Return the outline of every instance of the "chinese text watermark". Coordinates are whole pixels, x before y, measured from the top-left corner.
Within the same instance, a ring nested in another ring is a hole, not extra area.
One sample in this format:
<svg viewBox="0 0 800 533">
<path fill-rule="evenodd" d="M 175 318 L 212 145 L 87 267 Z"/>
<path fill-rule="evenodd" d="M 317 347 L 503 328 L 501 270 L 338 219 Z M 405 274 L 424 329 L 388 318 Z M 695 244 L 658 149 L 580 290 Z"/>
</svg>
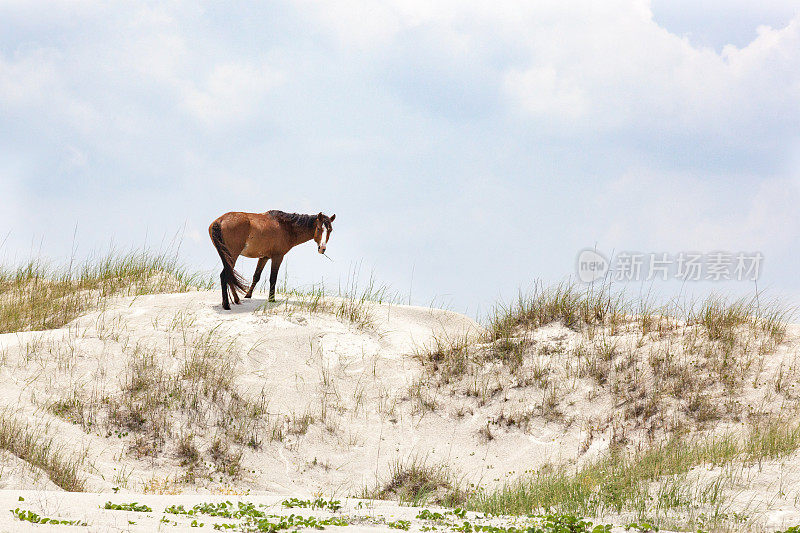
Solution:
<svg viewBox="0 0 800 533">
<path fill-rule="evenodd" d="M 619 282 L 660 280 L 699 281 L 757 281 L 762 270 L 764 255 L 760 252 L 733 252 L 717 251 L 704 253 L 687 251 L 675 253 L 659 252 L 620 252 L 610 259 L 597 250 L 585 249 L 578 254 L 576 266 L 578 278 L 581 282 L 588 283 L 602 279 Z"/>
</svg>

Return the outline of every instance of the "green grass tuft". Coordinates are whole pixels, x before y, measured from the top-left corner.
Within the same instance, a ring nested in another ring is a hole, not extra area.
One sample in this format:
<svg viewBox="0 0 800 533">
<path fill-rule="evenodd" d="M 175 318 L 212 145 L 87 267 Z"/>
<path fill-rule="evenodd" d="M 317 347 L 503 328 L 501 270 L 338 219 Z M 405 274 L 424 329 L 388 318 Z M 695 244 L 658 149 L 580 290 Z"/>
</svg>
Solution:
<svg viewBox="0 0 800 533">
<path fill-rule="evenodd" d="M 136 295 L 169 292 L 183 292 L 197 288 L 208 289 L 213 287 L 212 279 L 189 272 L 178 263 L 177 254 L 135 251 L 125 254 L 110 253 L 102 258 L 88 261 L 77 267 L 54 267 L 38 260 L 33 260 L 17 268 L 0 267 L 0 333 L 30 330 L 42 330 L 58 328 L 84 313 L 102 304 L 105 299 L 113 295 Z"/>
<path fill-rule="evenodd" d="M 493 339 L 507 338 L 516 327 L 536 328 L 558 321 L 575 331 L 586 325 L 605 324 L 619 320 L 624 316 L 626 305 L 621 295 L 613 293 L 608 285 L 583 287 L 574 283 L 563 283 L 550 287 L 545 287 L 540 283 L 536 283 L 532 291 L 525 294 L 521 293 L 514 304 L 507 306 L 499 305 L 490 321 L 490 334 Z"/>
<path fill-rule="evenodd" d="M 702 503 L 720 509 L 725 502 L 725 496 L 718 486 L 711 490 L 704 490 L 686 481 L 686 474 L 696 466 L 724 466 L 736 463 L 745 465 L 788 456 L 800 447 L 800 426 L 780 421 L 754 426 L 743 439 L 730 435 L 693 441 L 675 437 L 662 444 L 650 447 L 631 455 L 623 452 L 616 452 L 571 471 L 565 467 L 546 467 L 528 476 L 494 491 L 477 493 L 465 503 L 466 508 L 486 513 L 520 515 L 550 511 L 596 516 L 611 512 L 615 513 L 632 512 L 641 518 L 658 514 L 665 515 L 670 511 L 688 514 L 693 505 Z"/>
</svg>

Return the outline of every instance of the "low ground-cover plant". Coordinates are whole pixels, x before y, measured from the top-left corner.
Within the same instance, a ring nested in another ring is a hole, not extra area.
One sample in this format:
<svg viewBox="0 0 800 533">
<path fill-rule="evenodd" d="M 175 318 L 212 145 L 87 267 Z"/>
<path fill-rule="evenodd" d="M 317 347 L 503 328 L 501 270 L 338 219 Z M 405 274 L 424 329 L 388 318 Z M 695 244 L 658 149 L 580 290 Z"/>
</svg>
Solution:
<svg viewBox="0 0 800 533">
<path fill-rule="evenodd" d="M 659 531 L 659 528 L 647 522 L 633 522 L 626 525 L 625 528 L 626 531 L 634 530 L 641 533 L 655 533 Z"/>
<path fill-rule="evenodd" d="M 325 526 L 335 526 L 344 527 L 349 525 L 349 522 L 343 518 L 335 517 L 320 519 L 312 516 L 306 517 L 292 514 L 288 516 L 279 516 L 252 520 L 244 524 L 244 530 L 254 529 L 256 531 L 277 531 L 287 529 L 309 528 L 318 529 L 325 529 Z"/>
<path fill-rule="evenodd" d="M 294 498 L 287 499 L 282 502 L 283 507 L 292 508 L 304 508 L 329 510 L 333 512 L 336 512 L 341 509 L 342 505 L 340 500 L 327 500 L 323 498 L 318 498 L 314 500 L 303 500 L 292 497 Z"/>
<path fill-rule="evenodd" d="M 108 500 L 102 508 L 104 509 L 111 510 L 131 511 L 136 512 L 152 512 L 152 508 L 146 505 L 135 502 L 119 504 L 115 504 Z"/>
<path fill-rule="evenodd" d="M 420 511 L 416 517 L 418 519 L 439 521 L 444 520 L 445 514 L 437 512 L 433 512 L 427 509 L 422 509 L 424 510 Z"/>
<path fill-rule="evenodd" d="M 609 533 L 613 527 L 608 524 L 595 525 L 591 522 L 581 517 L 570 514 L 563 514 L 549 513 L 541 515 L 527 515 L 526 520 L 531 523 L 527 525 L 521 524 L 510 526 L 501 526 L 478 522 L 490 516 L 476 517 L 472 520 L 467 519 L 466 511 L 459 509 L 442 513 L 425 509 L 418 514 L 416 518 L 436 523 L 436 525 L 424 524 L 421 531 L 430 531 L 439 529 L 463 532 L 508 533 Z"/>
<path fill-rule="evenodd" d="M 264 512 L 258 509 L 257 506 L 249 502 L 238 502 L 235 504 L 230 501 L 215 503 L 204 503 L 198 504 L 187 510 L 183 505 L 175 505 L 165 508 L 165 513 L 191 516 L 200 514 L 217 517 L 239 519 L 244 517 L 257 518 L 263 518 L 267 516 Z"/>
<path fill-rule="evenodd" d="M 198 504 L 187 510 L 181 505 L 173 505 L 163 511 L 168 514 L 194 516 L 198 515 L 241 520 L 236 526 L 243 531 L 277 531 L 287 529 L 309 528 L 322 529 L 329 525 L 338 526 L 345 526 L 349 524 L 345 518 L 333 517 L 321 519 L 312 516 L 306 517 L 293 514 L 288 516 L 278 515 L 268 515 L 254 504 L 249 502 L 239 502 L 235 504 L 229 501 L 217 503 L 204 503 Z M 216 529 L 229 529 L 234 524 L 225 524 Z"/>
<path fill-rule="evenodd" d="M 43 517 L 29 510 L 23 510 L 16 508 L 10 512 L 20 521 L 25 521 L 36 524 L 62 525 L 75 526 L 86 526 L 89 525 L 85 522 L 77 520 L 68 520 Z"/>
</svg>

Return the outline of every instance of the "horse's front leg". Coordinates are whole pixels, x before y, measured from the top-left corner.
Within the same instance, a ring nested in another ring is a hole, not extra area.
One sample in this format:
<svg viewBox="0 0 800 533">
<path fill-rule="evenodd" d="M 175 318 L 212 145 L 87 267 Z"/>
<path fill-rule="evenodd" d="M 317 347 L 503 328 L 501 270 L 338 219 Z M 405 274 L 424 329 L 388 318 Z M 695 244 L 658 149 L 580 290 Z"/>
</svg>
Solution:
<svg viewBox="0 0 800 533">
<path fill-rule="evenodd" d="M 252 284 L 244 298 L 251 298 L 254 290 L 257 284 L 260 279 L 262 271 L 270 257 L 263 257 L 259 258 L 253 278 Z"/>
<path fill-rule="evenodd" d="M 275 290 L 278 274 L 279 269 L 283 258 L 283 255 L 271 257 L 272 261 L 271 267 L 270 280 L 269 301 L 274 303 L 275 299 Z"/>
</svg>

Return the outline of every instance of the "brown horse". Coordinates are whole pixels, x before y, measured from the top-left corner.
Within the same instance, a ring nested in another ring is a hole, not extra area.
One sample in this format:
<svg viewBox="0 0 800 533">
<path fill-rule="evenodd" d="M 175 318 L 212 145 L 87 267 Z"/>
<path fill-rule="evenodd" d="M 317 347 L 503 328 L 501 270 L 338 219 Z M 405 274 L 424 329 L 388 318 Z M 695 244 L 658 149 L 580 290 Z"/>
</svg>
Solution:
<svg viewBox="0 0 800 533">
<path fill-rule="evenodd" d="M 329 217 L 321 213 L 317 215 L 306 215 L 272 210 L 264 213 L 229 212 L 216 219 L 209 227 L 209 233 L 223 264 L 223 269 L 220 275 L 222 294 L 222 308 L 229 310 L 229 291 L 236 305 L 240 303 L 238 291 L 246 292 L 244 298 L 250 298 L 268 259 L 272 260 L 270 279 L 269 301 L 274 301 L 275 287 L 279 268 L 286 253 L 295 246 L 313 239 L 317 244 L 319 253 L 324 255 L 336 214 Z M 234 269 L 237 260 L 240 255 L 258 260 L 252 283 L 248 289 L 244 280 Z"/>
</svg>

